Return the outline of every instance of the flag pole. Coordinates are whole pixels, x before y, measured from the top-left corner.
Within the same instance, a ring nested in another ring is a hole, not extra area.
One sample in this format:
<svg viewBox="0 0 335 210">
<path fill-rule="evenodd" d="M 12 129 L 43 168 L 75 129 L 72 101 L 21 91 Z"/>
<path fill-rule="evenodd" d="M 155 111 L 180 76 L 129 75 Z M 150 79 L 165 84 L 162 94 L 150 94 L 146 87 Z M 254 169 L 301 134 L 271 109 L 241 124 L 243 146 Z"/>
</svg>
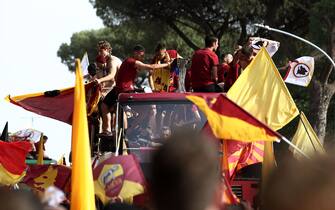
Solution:
<svg viewBox="0 0 335 210">
<path fill-rule="evenodd" d="M 120 128 L 120 133 L 117 139 L 116 146 L 115 156 L 118 156 L 119 154 L 120 142 L 121 144 L 121 138 L 122 128 Z"/>
<path fill-rule="evenodd" d="M 44 142 L 44 137 L 43 133 L 41 133 L 40 140 L 39 142 L 37 156 L 38 154 L 37 163 L 37 164 L 42 165 L 43 165 L 44 161 L 44 152 L 43 148 Z"/>
<path fill-rule="evenodd" d="M 302 155 L 306 158 L 308 159 L 312 159 L 307 155 L 300 149 L 285 137 L 283 136 L 282 135 L 281 140 L 282 140 L 289 144 L 291 146 L 296 150 Z"/>
<path fill-rule="evenodd" d="M 284 34 L 292 37 L 302 41 L 312 46 L 318 50 L 326 56 L 332 64 L 335 69 L 335 63 L 333 59 L 323 50 L 319 47 L 311 42 L 298 36 L 288 32 L 273 28 L 267 25 L 259 24 L 255 23 L 254 26 L 266 29 L 270 31 L 272 31 Z"/>
</svg>

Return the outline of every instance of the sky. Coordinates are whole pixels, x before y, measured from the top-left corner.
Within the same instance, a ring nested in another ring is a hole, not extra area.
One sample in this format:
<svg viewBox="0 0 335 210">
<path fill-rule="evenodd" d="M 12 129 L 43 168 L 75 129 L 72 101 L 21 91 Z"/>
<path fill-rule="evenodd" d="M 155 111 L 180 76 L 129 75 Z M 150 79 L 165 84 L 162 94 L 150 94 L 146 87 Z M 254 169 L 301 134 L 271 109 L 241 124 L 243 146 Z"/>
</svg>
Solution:
<svg viewBox="0 0 335 210">
<path fill-rule="evenodd" d="M 9 125 L 9 131 L 12 132 L 28 128 L 33 128 L 41 131 L 49 137 L 46 145 L 46 154 L 50 157 L 57 160 L 64 154 L 67 159 L 70 150 L 71 138 L 71 126 L 56 120 L 38 115 L 25 110 L 6 101 L 4 99 L 8 94 L 14 96 L 51 90 L 74 86 L 75 80 L 74 74 L 69 72 L 66 67 L 57 56 L 57 51 L 62 43 L 70 43 L 70 39 L 73 33 L 85 30 L 98 29 L 104 27 L 100 18 L 96 16 L 95 11 L 89 0 L 0 0 L 0 7 L 0 112 L 0 133 L 8 120 Z"/>
</svg>

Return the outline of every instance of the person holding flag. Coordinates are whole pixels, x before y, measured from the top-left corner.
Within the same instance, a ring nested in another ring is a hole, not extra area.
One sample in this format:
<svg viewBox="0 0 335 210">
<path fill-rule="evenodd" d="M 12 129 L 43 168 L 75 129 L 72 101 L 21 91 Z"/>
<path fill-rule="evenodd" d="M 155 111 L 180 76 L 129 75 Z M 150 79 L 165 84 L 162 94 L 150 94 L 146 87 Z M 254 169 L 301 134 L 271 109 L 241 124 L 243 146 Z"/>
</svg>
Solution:
<svg viewBox="0 0 335 210">
<path fill-rule="evenodd" d="M 154 72 L 150 72 L 149 80 L 151 89 L 156 92 L 167 92 L 169 88 L 170 78 L 170 68 L 164 68 L 162 69 L 158 69 Z M 166 47 L 164 43 L 159 43 L 156 47 L 155 51 L 155 55 L 150 63 L 155 64 L 160 64 L 168 62 L 172 60 L 167 52 Z"/>
</svg>

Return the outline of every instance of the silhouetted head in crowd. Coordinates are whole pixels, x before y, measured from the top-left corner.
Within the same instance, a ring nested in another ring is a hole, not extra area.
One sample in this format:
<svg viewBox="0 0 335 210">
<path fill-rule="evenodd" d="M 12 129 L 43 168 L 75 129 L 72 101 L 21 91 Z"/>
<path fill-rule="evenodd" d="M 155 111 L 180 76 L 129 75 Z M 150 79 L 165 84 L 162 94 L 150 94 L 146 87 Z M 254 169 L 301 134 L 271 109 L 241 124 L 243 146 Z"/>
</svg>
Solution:
<svg viewBox="0 0 335 210">
<path fill-rule="evenodd" d="M 1 188 L 0 193 L 0 210 L 43 210 L 43 206 L 40 200 L 32 193 L 27 191 L 17 190 L 2 190 Z"/>
<path fill-rule="evenodd" d="M 88 66 L 88 72 L 90 76 L 94 77 L 96 75 L 97 71 L 97 67 L 96 63 L 90 63 Z"/>
<path fill-rule="evenodd" d="M 142 45 L 136 45 L 133 49 L 133 56 L 136 60 L 143 61 L 144 61 L 145 49 Z"/>
<path fill-rule="evenodd" d="M 330 210 L 335 208 L 334 202 L 335 200 L 335 157 L 318 157 L 311 160 L 306 160 L 301 162 L 295 161 L 291 161 L 279 166 L 272 174 L 269 178 L 264 193 L 264 209 L 269 210 Z"/>
<path fill-rule="evenodd" d="M 123 203 L 109 203 L 111 204 L 107 204 L 103 209 L 104 210 L 139 210 L 139 208 L 135 207 L 135 206 Z"/>
<path fill-rule="evenodd" d="M 103 41 L 99 41 L 97 45 L 97 47 L 98 53 L 104 56 L 107 56 L 110 52 L 111 54 L 112 48 L 109 42 L 105 40 L 101 40 Z"/>
<path fill-rule="evenodd" d="M 217 149 L 210 140 L 206 139 L 193 131 L 181 134 L 177 134 L 170 137 L 163 146 L 160 147 L 153 157 L 152 178 L 152 194 L 154 206 L 157 210 L 203 210 L 210 205 L 213 200 L 214 194 L 219 181 L 218 160 L 218 154 Z"/>
<path fill-rule="evenodd" d="M 166 52 L 166 45 L 163 43 L 158 43 L 155 49 L 155 53 L 157 57 L 158 55 L 161 59 L 162 58 L 165 56 Z"/>
<path fill-rule="evenodd" d="M 205 46 L 206 48 L 210 48 L 214 51 L 216 51 L 219 45 L 218 38 L 214 36 L 210 35 L 207 35 L 205 38 Z"/>
<path fill-rule="evenodd" d="M 244 69 L 249 65 L 253 58 L 253 49 L 249 46 L 245 46 L 235 51 L 233 58 L 234 56 L 233 63 L 235 64 L 237 63 Z"/>
<path fill-rule="evenodd" d="M 232 55 L 228 53 L 229 54 L 222 54 L 222 63 L 229 64 L 233 61 L 233 56 Z"/>
</svg>

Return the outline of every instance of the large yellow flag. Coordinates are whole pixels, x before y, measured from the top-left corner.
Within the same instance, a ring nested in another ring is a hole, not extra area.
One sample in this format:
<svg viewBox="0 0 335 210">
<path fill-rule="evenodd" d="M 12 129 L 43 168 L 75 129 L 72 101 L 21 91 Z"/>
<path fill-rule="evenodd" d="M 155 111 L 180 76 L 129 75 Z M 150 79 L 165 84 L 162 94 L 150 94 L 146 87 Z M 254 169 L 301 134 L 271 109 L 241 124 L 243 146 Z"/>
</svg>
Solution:
<svg viewBox="0 0 335 210">
<path fill-rule="evenodd" d="M 85 95 L 85 91 L 83 81 L 82 73 L 80 65 L 80 60 L 76 58 L 76 80 L 74 98 L 74 107 L 72 127 L 72 166 L 71 189 L 71 210 L 95 210 L 94 188 L 92 172 L 90 151 L 88 129 L 86 108 Z"/>
<path fill-rule="evenodd" d="M 277 130 L 281 128 L 293 119 L 299 112 L 285 84 L 271 58 L 265 49 L 266 48 L 262 48 L 253 60 L 247 67 L 227 93 L 228 98 L 235 102 L 259 120 L 266 124 L 272 129 Z"/>
<path fill-rule="evenodd" d="M 287 88 L 271 58 L 264 47 L 262 48 L 253 60 L 247 67 L 227 93 L 228 98 L 229 98 L 250 113 L 259 120 L 266 124 L 272 129 L 277 130 L 284 126 L 300 113 L 299 112 Z M 267 175 L 274 165 L 274 158 L 272 142 L 265 142 L 263 166 L 262 168 L 263 174 L 263 179 L 266 179 Z"/>
<path fill-rule="evenodd" d="M 321 154 L 325 153 L 325 151 L 317 136 L 305 115 L 302 111 L 300 117 L 300 119 L 297 130 L 292 140 L 292 143 L 298 147 L 300 149 L 306 154 L 312 156 L 315 154 Z M 293 153 L 294 157 L 298 159 L 304 158 L 301 154 L 294 149 L 294 148 L 290 147 L 290 149 Z"/>
</svg>

